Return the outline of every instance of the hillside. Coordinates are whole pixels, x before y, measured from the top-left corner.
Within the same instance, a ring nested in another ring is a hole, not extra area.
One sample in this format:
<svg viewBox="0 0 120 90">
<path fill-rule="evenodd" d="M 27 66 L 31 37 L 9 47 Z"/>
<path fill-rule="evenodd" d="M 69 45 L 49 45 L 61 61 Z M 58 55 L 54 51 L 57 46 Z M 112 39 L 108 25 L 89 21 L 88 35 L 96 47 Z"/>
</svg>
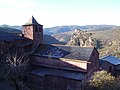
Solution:
<svg viewBox="0 0 120 90">
<path fill-rule="evenodd" d="M 43 43 L 46 44 L 66 44 L 63 42 L 61 42 L 50 35 L 43 35 Z"/>
<path fill-rule="evenodd" d="M 23 31 L 9 27 L 6 27 L 0 26 L 0 31 L 2 31 L 10 33 L 21 33 Z"/>
<path fill-rule="evenodd" d="M 22 30 L 22 26 L 12 26 L 5 24 L 1 25 L 0 27 L 5 28 L 3 27 L 10 28 L 20 30 Z"/>
<path fill-rule="evenodd" d="M 93 33 L 92 36 L 94 38 L 97 40 L 97 45 L 99 46 L 97 46 L 99 50 L 100 54 L 100 56 L 103 56 L 107 54 L 111 54 L 115 56 L 120 57 L 120 27 L 117 28 L 109 30 L 101 31 L 91 32 Z"/>
<path fill-rule="evenodd" d="M 102 30 L 98 29 L 100 30 L 85 31 L 85 33 L 84 35 L 83 33 L 84 31 L 81 31 L 76 33 L 75 30 L 68 32 L 57 34 L 53 35 L 53 38 L 54 36 L 57 40 L 66 42 L 67 44 L 72 45 L 78 45 L 82 42 L 80 42 L 81 38 L 83 43 L 84 42 L 88 41 L 89 37 L 91 38 L 92 44 L 94 46 L 99 50 L 100 54 L 100 56 L 105 56 L 103 55 L 111 54 L 115 56 L 120 57 L 120 27 L 116 27 L 106 30 Z"/>
</svg>

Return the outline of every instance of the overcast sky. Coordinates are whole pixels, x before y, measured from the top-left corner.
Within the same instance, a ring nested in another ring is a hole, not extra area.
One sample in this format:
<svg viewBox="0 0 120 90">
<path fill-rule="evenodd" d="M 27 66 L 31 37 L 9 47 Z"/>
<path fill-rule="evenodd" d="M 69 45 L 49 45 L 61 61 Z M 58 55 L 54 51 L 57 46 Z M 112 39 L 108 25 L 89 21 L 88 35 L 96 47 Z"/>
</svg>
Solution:
<svg viewBox="0 0 120 90">
<path fill-rule="evenodd" d="M 97 24 L 95 25 L 101 24 L 116 25 L 120 25 L 120 0 L 0 0 L 0 25 L 4 24 L 13 25 L 22 25 L 33 15 L 39 23 L 44 25 L 44 27 L 49 27 L 65 25 L 90 25 Z"/>
</svg>

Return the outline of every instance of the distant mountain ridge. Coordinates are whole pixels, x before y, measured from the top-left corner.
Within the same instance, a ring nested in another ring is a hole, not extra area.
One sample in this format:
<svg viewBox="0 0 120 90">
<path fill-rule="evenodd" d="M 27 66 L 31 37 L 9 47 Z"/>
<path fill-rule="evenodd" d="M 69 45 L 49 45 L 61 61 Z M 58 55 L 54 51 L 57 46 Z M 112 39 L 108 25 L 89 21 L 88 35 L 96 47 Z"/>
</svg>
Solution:
<svg viewBox="0 0 120 90">
<path fill-rule="evenodd" d="M 3 26 L 0 26 L 0 31 L 2 31 L 10 33 L 22 33 L 22 31 L 16 28 L 12 28 L 12 26 L 5 25 L 1 25 Z"/>
<path fill-rule="evenodd" d="M 75 29 L 86 30 L 105 30 L 112 29 L 118 26 L 112 25 L 88 25 L 82 26 L 74 25 L 70 25 L 68 26 L 59 26 L 47 28 L 44 28 L 44 34 L 51 35 L 62 33 L 71 31 Z M 22 30 L 22 26 L 10 26 L 5 24 L 0 26 L 2 28 L 11 28 L 19 30 Z"/>
<path fill-rule="evenodd" d="M 16 25 L 18 26 L 14 25 L 16 26 L 12 26 L 5 24 L 1 25 L 0 27 L 1 27 L 5 28 L 3 27 L 10 28 L 17 29 L 18 30 L 22 30 L 22 26 Z"/>
<path fill-rule="evenodd" d="M 45 34 L 51 35 L 55 34 L 62 33 L 74 30 L 74 29 L 87 30 L 106 30 L 111 29 L 116 27 L 118 26 L 112 25 L 91 25 L 79 26 L 75 25 L 72 25 L 68 26 L 58 26 L 49 28 L 45 28 L 44 31 Z"/>
</svg>

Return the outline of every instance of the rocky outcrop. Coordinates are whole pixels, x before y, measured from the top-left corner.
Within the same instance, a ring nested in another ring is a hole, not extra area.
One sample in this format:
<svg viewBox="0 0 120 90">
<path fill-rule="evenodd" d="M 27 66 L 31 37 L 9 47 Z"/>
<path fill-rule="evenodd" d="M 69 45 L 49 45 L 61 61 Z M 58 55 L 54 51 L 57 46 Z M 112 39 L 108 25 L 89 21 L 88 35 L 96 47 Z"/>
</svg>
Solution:
<svg viewBox="0 0 120 90">
<path fill-rule="evenodd" d="M 84 47 L 92 47 L 94 42 L 94 41 L 91 36 L 91 33 L 86 32 L 88 31 L 84 31 L 77 29 L 75 29 L 75 31 L 71 37 L 69 42 L 66 44 L 70 45 L 74 45 Z"/>
</svg>

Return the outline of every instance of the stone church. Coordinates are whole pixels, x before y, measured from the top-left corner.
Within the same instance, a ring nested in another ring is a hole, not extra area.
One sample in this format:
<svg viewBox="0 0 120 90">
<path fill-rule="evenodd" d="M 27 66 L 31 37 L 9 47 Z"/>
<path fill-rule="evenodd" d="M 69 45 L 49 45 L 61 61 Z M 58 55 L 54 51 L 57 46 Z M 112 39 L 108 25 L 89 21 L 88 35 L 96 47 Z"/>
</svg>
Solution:
<svg viewBox="0 0 120 90">
<path fill-rule="evenodd" d="M 22 35 L 18 36 L 3 32 L 0 32 L 0 42 L 5 42 L 6 47 L 8 47 L 8 48 L 4 50 L 9 50 L 9 48 L 14 47 L 24 51 L 28 51 L 31 52 L 30 58 L 30 62 L 32 66 L 32 70 L 27 76 L 27 82 L 32 84 L 34 86 L 35 90 L 81 90 L 82 88 L 85 84 L 90 78 L 93 73 L 99 70 L 99 54 L 95 47 L 90 47 L 70 46 L 65 45 L 49 44 L 44 44 L 43 41 L 43 25 L 39 24 L 35 19 L 33 16 L 32 16 L 30 20 L 26 23 L 23 26 L 23 31 Z"/>
</svg>

